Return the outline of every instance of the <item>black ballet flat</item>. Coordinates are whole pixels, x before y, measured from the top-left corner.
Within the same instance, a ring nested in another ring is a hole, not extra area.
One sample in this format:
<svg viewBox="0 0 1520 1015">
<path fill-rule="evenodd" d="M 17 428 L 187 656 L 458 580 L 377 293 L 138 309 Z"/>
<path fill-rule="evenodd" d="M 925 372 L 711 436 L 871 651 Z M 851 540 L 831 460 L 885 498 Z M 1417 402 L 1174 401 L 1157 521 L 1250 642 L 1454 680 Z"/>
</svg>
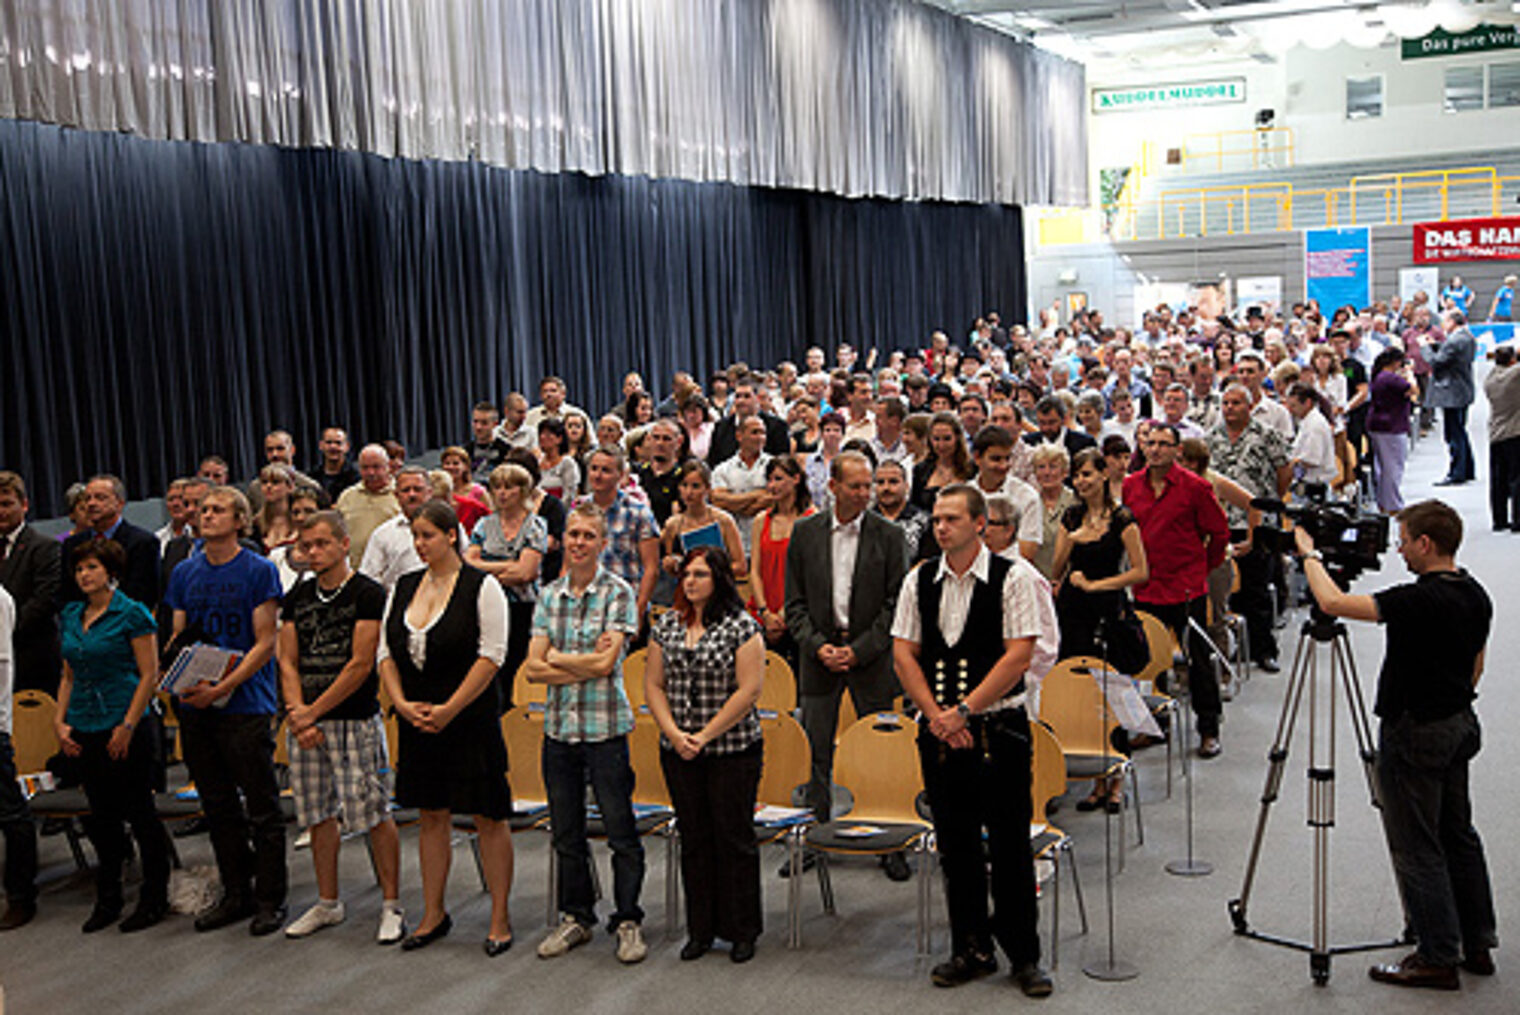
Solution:
<svg viewBox="0 0 1520 1015">
<path fill-rule="evenodd" d="M 452 921 L 450 915 L 446 914 L 434 929 L 425 933 L 413 933 L 402 940 L 400 946 L 403 951 L 409 951 L 421 949 L 448 935 L 452 928 Z"/>
<path fill-rule="evenodd" d="M 484 942 L 483 949 L 486 955 L 493 958 L 504 954 L 510 950 L 514 942 L 515 938 L 510 937 L 504 940 L 497 940 L 487 937 Z"/>
</svg>

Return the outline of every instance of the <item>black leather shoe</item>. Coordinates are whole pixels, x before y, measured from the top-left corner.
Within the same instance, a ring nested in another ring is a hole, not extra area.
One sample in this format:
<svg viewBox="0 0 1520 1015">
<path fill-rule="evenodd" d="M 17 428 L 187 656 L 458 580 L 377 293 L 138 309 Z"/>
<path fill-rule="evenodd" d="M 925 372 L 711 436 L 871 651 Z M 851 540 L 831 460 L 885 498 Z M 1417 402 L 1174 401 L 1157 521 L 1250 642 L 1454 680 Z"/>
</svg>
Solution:
<svg viewBox="0 0 1520 1015">
<path fill-rule="evenodd" d="M 702 957 L 709 952 L 712 946 L 712 941 L 702 941 L 695 939 L 689 939 L 682 948 L 679 954 L 680 961 L 693 961 Z"/>
<path fill-rule="evenodd" d="M 1264 672 L 1274 674 L 1282 672 L 1278 659 L 1273 657 L 1253 661 L 1252 665 L 1260 669 Z"/>
<path fill-rule="evenodd" d="M 37 910 L 35 903 L 25 903 L 11 902 L 7 907 L 3 915 L 0 915 L 0 931 L 8 931 L 20 928 L 31 921 L 35 917 Z"/>
<path fill-rule="evenodd" d="M 1037 964 L 1031 963 L 1013 970 L 1011 978 L 1025 996 L 1033 998 L 1042 998 L 1050 996 L 1053 991 L 1053 981 L 1048 972 Z"/>
<path fill-rule="evenodd" d="M 90 916 L 81 927 L 82 932 L 87 934 L 96 932 L 115 923 L 120 916 L 122 908 L 120 905 L 108 905 L 96 904 Z"/>
<path fill-rule="evenodd" d="M 1483 976 L 1492 976 L 1496 971 L 1496 967 L 1489 949 L 1477 949 L 1466 953 L 1460 965 L 1460 969 L 1473 974 Z"/>
<path fill-rule="evenodd" d="M 504 940 L 497 940 L 488 936 L 484 941 L 483 950 L 488 957 L 497 957 L 504 954 L 511 949 L 515 938 L 508 938 Z"/>
<path fill-rule="evenodd" d="M 1445 477 L 1440 480 L 1436 481 L 1433 485 L 1437 487 L 1445 487 L 1458 485 L 1463 481 L 1449 477 Z M 1382 967 L 1373 967 L 1376 968 L 1384 968 Z"/>
<path fill-rule="evenodd" d="M 164 903 L 150 903 L 139 901 L 138 907 L 120 923 L 119 930 L 124 933 L 136 932 L 153 926 L 165 919 L 168 913 L 168 906 Z"/>
<path fill-rule="evenodd" d="M 969 952 L 964 954 L 954 955 L 949 960 L 934 967 L 931 971 L 931 982 L 938 987 L 956 987 L 991 974 L 997 971 L 996 957 L 992 955 Z"/>
<path fill-rule="evenodd" d="M 800 872 L 805 873 L 813 870 L 817 863 L 817 854 L 811 851 L 803 851 L 800 867 Z M 792 863 L 790 860 L 778 869 L 778 876 L 782 878 L 788 878 L 792 876 Z"/>
<path fill-rule="evenodd" d="M 1197 756 L 1203 759 L 1211 759 L 1219 756 L 1222 752 L 1222 747 L 1218 736 L 1203 736 L 1197 749 Z"/>
<path fill-rule="evenodd" d="M 250 922 L 249 931 L 252 936 L 266 936 L 280 930 L 284 925 L 288 916 L 287 908 L 283 905 L 274 907 L 260 907 Z"/>
<path fill-rule="evenodd" d="M 205 932 L 220 929 L 251 917 L 255 911 L 252 903 L 238 899 L 224 897 L 218 904 L 197 917 L 194 924 L 196 931 Z"/>
<path fill-rule="evenodd" d="M 1370 978 L 1379 982 L 1406 987 L 1421 987 L 1445 990 L 1460 990 L 1460 981 L 1456 966 L 1440 966 L 1429 963 L 1416 952 L 1412 952 L 1396 963 L 1374 965 L 1369 970 Z"/>
<path fill-rule="evenodd" d="M 755 941 L 741 941 L 733 943 L 730 953 L 730 961 L 736 964 L 746 963 L 755 957 L 756 949 Z"/>
<path fill-rule="evenodd" d="M 400 946 L 403 951 L 410 951 L 420 949 L 448 935 L 452 927 L 451 915 L 445 914 L 444 918 L 432 930 L 425 933 L 415 932 L 402 940 Z"/>
<path fill-rule="evenodd" d="M 880 863 L 888 879 L 895 882 L 904 882 L 912 879 L 912 871 L 903 852 L 895 852 L 882 855 Z"/>
</svg>

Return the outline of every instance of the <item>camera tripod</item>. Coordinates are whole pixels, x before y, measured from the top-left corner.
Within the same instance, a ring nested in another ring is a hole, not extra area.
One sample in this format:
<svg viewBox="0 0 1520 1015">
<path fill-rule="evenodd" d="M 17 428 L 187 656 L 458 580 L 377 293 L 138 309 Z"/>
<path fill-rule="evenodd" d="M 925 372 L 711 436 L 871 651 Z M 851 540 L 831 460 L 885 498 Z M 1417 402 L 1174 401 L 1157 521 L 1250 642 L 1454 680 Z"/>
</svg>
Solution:
<svg viewBox="0 0 1520 1015">
<path fill-rule="evenodd" d="M 1335 823 L 1335 778 L 1337 687 L 1344 688 L 1359 755 L 1374 809 L 1380 807 L 1375 776 L 1376 748 L 1345 625 L 1311 605 L 1311 615 L 1303 624 L 1273 743 L 1268 755 L 1268 770 L 1240 896 L 1227 903 L 1236 934 L 1272 944 L 1309 952 L 1311 975 L 1317 986 L 1328 982 L 1332 955 L 1394 947 L 1403 943 L 1401 939 L 1345 945 L 1328 944 L 1330 849 L 1329 834 Z M 1277 800 L 1300 709 L 1306 691 L 1309 705 L 1308 824 L 1313 829 L 1312 940 L 1306 942 L 1253 930 L 1248 923 L 1247 909 L 1272 803 Z M 1318 666 L 1321 647 L 1329 650 L 1328 678 L 1322 683 Z"/>
</svg>

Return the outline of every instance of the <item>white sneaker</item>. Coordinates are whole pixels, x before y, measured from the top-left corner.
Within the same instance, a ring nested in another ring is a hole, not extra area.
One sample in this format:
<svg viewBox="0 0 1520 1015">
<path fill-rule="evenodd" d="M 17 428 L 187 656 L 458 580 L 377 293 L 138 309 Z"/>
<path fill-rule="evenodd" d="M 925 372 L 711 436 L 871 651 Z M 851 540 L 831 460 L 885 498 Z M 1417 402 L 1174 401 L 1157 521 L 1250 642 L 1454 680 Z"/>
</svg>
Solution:
<svg viewBox="0 0 1520 1015">
<path fill-rule="evenodd" d="M 301 938 L 306 937 L 324 928 L 342 923 L 346 917 L 344 904 L 341 900 L 330 906 L 319 901 L 284 929 L 288 938 Z"/>
<path fill-rule="evenodd" d="M 616 954 L 619 961 L 628 964 L 638 963 L 646 957 L 648 949 L 642 937 L 640 925 L 632 921 L 623 921 L 616 929 L 618 942 Z"/>
<path fill-rule="evenodd" d="M 552 958 L 560 956 L 572 949 L 586 943 L 592 939 L 592 931 L 583 925 L 572 916 L 564 915 L 561 924 L 546 937 L 537 947 L 537 953 L 540 958 Z"/>
<path fill-rule="evenodd" d="M 399 907 L 383 907 L 376 939 L 378 944 L 385 945 L 395 944 L 403 938 L 406 932 L 406 927 L 404 919 L 404 910 Z"/>
</svg>

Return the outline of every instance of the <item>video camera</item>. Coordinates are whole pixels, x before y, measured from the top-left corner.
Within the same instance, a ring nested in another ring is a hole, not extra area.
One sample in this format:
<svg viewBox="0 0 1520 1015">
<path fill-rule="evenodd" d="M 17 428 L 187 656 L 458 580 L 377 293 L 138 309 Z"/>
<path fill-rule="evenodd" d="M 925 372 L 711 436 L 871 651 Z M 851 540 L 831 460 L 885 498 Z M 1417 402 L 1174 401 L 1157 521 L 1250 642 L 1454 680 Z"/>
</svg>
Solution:
<svg viewBox="0 0 1520 1015">
<path fill-rule="evenodd" d="M 1325 483 L 1304 483 L 1302 487 L 1303 500 L 1292 505 L 1270 498 L 1253 498 L 1252 506 L 1270 516 L 1277 516 L 1276 524 L 1263 524 L 1257 528 L 1255 536 L 1272 552 L 1291 552 L 1293 548 L 1292 532 L 1282 527 L 1280 519 L 1284 517 L 1306 530 L 1322 555 L 1325 567 L 1343 590 L 1364 571 L 1381 569 L 1381 554 L 1388 546 L 1390 529 L 1388 516 L 1381 513 L 1364 511 L 1354 502 L 1329 500 Z"/>
</svg>

